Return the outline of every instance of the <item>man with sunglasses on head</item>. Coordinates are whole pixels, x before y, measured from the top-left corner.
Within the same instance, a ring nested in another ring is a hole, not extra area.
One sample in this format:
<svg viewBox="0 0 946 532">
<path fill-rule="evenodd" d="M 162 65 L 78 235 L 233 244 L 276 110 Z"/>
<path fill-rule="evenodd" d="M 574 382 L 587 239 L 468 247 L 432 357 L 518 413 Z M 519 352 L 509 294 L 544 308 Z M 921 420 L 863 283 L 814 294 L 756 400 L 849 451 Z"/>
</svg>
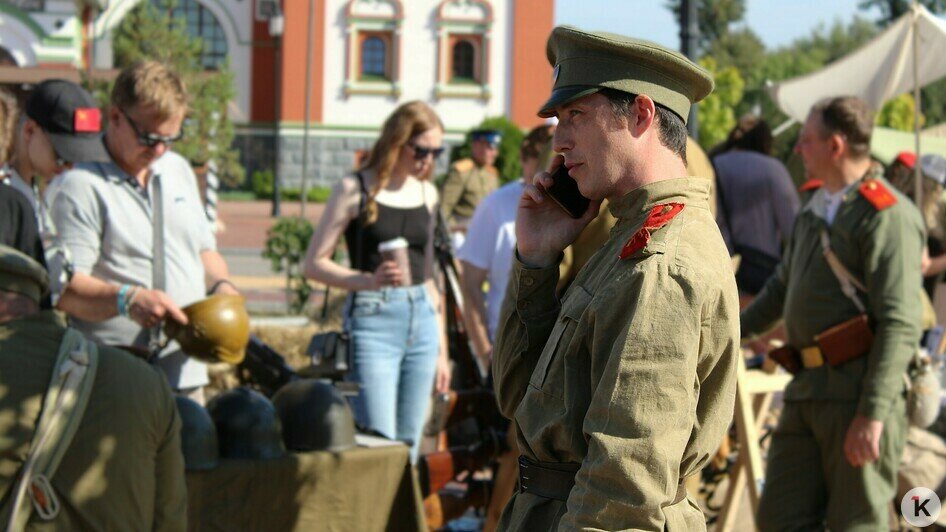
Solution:
<svg viewBox="0 0 946 532">
<path fill-rule="evenodd" d="M 50 276 L 50 294 L 44 298 L 43 307 L 55 305 L 71 274 L 71 261 L 67 252 L 59 243 L 55 226 L 51 219 L 47 204 L 40 191 L 55 177 L 76 163 L 109 160 L 101 141 L 102 122 L 100 111 L 93 97 L 81 87 L 69 81 L 54 79 L 42 82 L 33 89 L 26 101 L 23 115 L 19 118 L 14 140 L 12 156 L 8 164 L 0 168 L 5 183 L 22 194 L 32 207 L 42 251 L 42 256 L 30 255 L 47 268 Z M 24 231 L 33 232 L 27 225 L 23 225 Z"/>
<path fill-rule="evenodd" d="M 187 357 L 174 342 L 162 349 L 161 323 L 168 318 L 185 324 L 188 320 L 180 309 L 213 293 L 236 294 L 236 289 L 228 280 L 228 267 L 216 248 L 215 238 L 205 217 L 195 175 L 187 160 L 170 150 L 173 143 L 180 139 L 188 102 L 184 86 L 178 76 L 163 64 L 143 60 L 121 71 L 113 87 L 104 144 L 110 159 L 104 163 L 80 164 L 63 175 L 53 206 L 53 219 L 61 230 L 61 239 L 74 258 L 75 273 L 58 306 L 69 314 L 75 327 L 101 344 L 131 346 L 156 354 L 155 363 L 164 371 L 173 389 L 202 402 L 202 387 L 209 382 L 205 364 Z"/>
<path fill-rule="evenodd" d="M 463 242 L 468 225 L 478 204 L 488 195 L 499 187 L 499 172 L 494 165 L 498 155 L 501 135 L 497 130 L 478 129 L 471 132 L 471 157 L 458 160 L 452 165 L 443 185 L 441 205 L 446 219 L 450 225 L 454 249 L 459 249 Z"/>
</svg>

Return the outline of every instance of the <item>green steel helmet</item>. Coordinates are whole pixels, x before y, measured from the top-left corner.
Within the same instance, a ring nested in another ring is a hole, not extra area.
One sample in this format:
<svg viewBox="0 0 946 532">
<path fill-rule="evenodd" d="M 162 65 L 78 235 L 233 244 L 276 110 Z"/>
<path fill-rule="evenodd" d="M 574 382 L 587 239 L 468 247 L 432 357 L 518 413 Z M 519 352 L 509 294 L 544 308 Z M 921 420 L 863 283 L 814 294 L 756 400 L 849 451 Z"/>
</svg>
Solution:
<svg viewBox="0 0 946 532">
<path fill-rule="evenodd" d="M 338 452 L 353 447 L 355 443 L 355 426 L 352 413 L 346 400 L 334 386 L 324 380 L 305 379 L 291 382 L 282 387 L 273 397 L 273 401 L 282 423 L 284 441 L 287 448 L 293 451 L 327 451 Z"/>
<path fill-rule="evenodd" d="M 245 308 L 245 297 L 238 295 L 214 295 L 181 309 L 190 321 L 186 326 L 171 319 L 165 321 L 165 332 L 169 338 L 177 341 L 185 353 L 192 357 L 209 362 L 224 362 L 236 365 L 243 361 L 250 334 L 248 313 Z"/>
<path fill-rule="evenodd" d="M 285 456 L 285 449 L 282 439 L 280 420 L 272 403 L 263 395 L 246 387 L 239 387 L 221 393 L 208 402 L 207 409 L 216 427 L 219 440 L 220 456 L 224 458 L 241 459 L 273 459 Z"/>
<path fill-rule="evenodd" d="M 219 457 L 218 439 L 215 425 L 206 409 L 196 402 L 186 397 L 176 395 L 175 400 L 182 424 L 181 431 L 181 445 L 187 471 L 198 471 L 212 469 L 218 465 Z"/>
</svg>

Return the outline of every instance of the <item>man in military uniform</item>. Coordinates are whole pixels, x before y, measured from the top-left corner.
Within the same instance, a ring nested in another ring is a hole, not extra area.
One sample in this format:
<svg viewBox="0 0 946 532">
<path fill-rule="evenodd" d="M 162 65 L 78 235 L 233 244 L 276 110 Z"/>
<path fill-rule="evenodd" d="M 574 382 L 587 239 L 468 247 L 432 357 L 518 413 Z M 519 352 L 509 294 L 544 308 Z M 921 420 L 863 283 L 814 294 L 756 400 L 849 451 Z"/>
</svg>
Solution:
<svg viewBox="0 0 946 532">
<path fill-rule="evenodd" d="M 710 74 L 681 55 L 654 44 L 617 35 L 560 27 L 554 29 L 546 49 L 556 76 L 552 95 L 538 115 L 560 118 L 554 137 L 553 168 L 564 162 L 583 195 L 593 200 L 582 218 L 572 219 L 544 193 L 552 182 L 549 173 L 539 173 L 524 191 L 517 214 L 517 248 L 494 356 L 494 373 L 500 409 L 517 425 L 521 486 L 503 513 L 502 530 L 605 529 L 704 530 L 705 518 L 684 487 L 684 479 L 699 472 L 716 450 L 732 418 L 738 355 L 738 297 L 727 250 L 709 208 L 709 180 L 687 177 L 685 119 L 692 103 L 705 97 L 714 88 Z M 580 272 L 560 302 L 554 293 L 563 251 L 598 212 L 604 198 L 617 222 L 610 237 Z"/>
<path fill-rule="evenodd" d="M 458 160 L 451 167 L 443 184 L 441 204 L 444 215 L 450 226 L 454 249 L 459 249 L 463 242 L 468 224 L 478 203 L 499 186 L 499 173 L 494 164 L 498 155 L 498 150 L 501 139 L 500 132 L 493 130 L 479 129 L 471 132 L 471 157 Z"/>
<path fill-rule="evenodd" d="M 113 348 L 99 347 L 93 383 L 76 431 L 46 489 L 42 483 L 33 483 L 36 503 L 50 513 L 46 519 L 36 510 L 25 529 L 45 527 L 57 530 L 105 530 L 112 529 L 180 531 L 186 529 L 186 490 L 180 438 L 180 421 L 169 387 L 160 371 L 126 353 Z M 68 331 L 55 311 L 39 311 L 40 298 L 48 289 L 48 275 L 38 263 L 12 248 L 0 245 L 0 369 L 4 390 L 0 397 L 0 501 L 1 528 L 5 529 L 12 504 L 13 488 L 35 442 L 38 419 L 45 416 L 43 402 L 53 374 L 66 368 L 57 364 L 58 353 Z M 54 499 L 60 503 L 58 512 L 50 502 Z"/>
<path fill-rule="evenodd" d="M 780 264 L 755 301 L 741 314 L 743 338 L 762 333 L 783 318 L 789 347 L 770 354 L 796 375 L 784 392 L 785 405 L 769 451 L 765 487 L 759 509 L 759 525 L 762 530 L 811 529 L 860 530 L 888 529 L 888 506 L 895 493 L 898 465 L 906 434 L 903 375 L 920 339 L 920 262 L 924 239 L 923 221 L 915 207 L 881 177 L 881 170 L 870 162 L 869 149 L 874 117 L 865 102 L 852 96 L 824 100 L 813 106 L 796 145 L 810 177 L 823 183 L 799 213 L 793 233 Z"/>
</svg>

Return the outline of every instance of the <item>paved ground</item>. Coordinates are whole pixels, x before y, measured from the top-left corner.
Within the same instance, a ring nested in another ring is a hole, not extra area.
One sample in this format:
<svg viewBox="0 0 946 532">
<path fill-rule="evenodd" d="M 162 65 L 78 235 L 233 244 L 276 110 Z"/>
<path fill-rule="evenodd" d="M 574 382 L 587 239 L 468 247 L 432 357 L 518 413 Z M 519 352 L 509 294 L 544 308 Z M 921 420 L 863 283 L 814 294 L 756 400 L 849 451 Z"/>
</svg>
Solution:
<svg viewBox="0 0 946 532">
<path fill-rule="evenodd" d="M 253 315 L 285 313 L 286 307 L 285 276 L 272 270 L 270 261 L 261 257 L 268 229 L 275 223 L 276 218 L 271 216 L 271 203 L 266 201 L 226 202 L 219 203 L 218 210 L 224 229 L 216 235 L 218 248 L 228 263 L 232 279 L 246 296 L 248 309 Z M 321 215 L 324 205 L 307 203 L 304 216 L 315 224 Z M 300 203 L 283 203 L 281 215 L 286 216 L 299 216 L 301 209 Z"/>
</svg>

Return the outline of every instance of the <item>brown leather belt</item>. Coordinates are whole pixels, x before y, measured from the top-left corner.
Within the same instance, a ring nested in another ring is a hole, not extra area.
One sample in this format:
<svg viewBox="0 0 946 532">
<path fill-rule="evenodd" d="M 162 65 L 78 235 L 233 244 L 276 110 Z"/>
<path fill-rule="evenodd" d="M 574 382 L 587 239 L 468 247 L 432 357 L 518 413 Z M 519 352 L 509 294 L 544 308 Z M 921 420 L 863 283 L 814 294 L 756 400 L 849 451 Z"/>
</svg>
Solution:
<svg viewBox="0 0 946 532">
<path fill-rule="evenodd" d="M 542 497 L 566 502 L 575 482 L 575 476 L 580 468 L 580 464 L 574 463 L 540 462 L 534 461 L 520 454 L 518 462 L 519 466 L 519 493 L 529 493 Z M 687 494 L 684 481 L 682 477 L 671 505 L 675 505 L 687 498 Z"/>
</svg>

